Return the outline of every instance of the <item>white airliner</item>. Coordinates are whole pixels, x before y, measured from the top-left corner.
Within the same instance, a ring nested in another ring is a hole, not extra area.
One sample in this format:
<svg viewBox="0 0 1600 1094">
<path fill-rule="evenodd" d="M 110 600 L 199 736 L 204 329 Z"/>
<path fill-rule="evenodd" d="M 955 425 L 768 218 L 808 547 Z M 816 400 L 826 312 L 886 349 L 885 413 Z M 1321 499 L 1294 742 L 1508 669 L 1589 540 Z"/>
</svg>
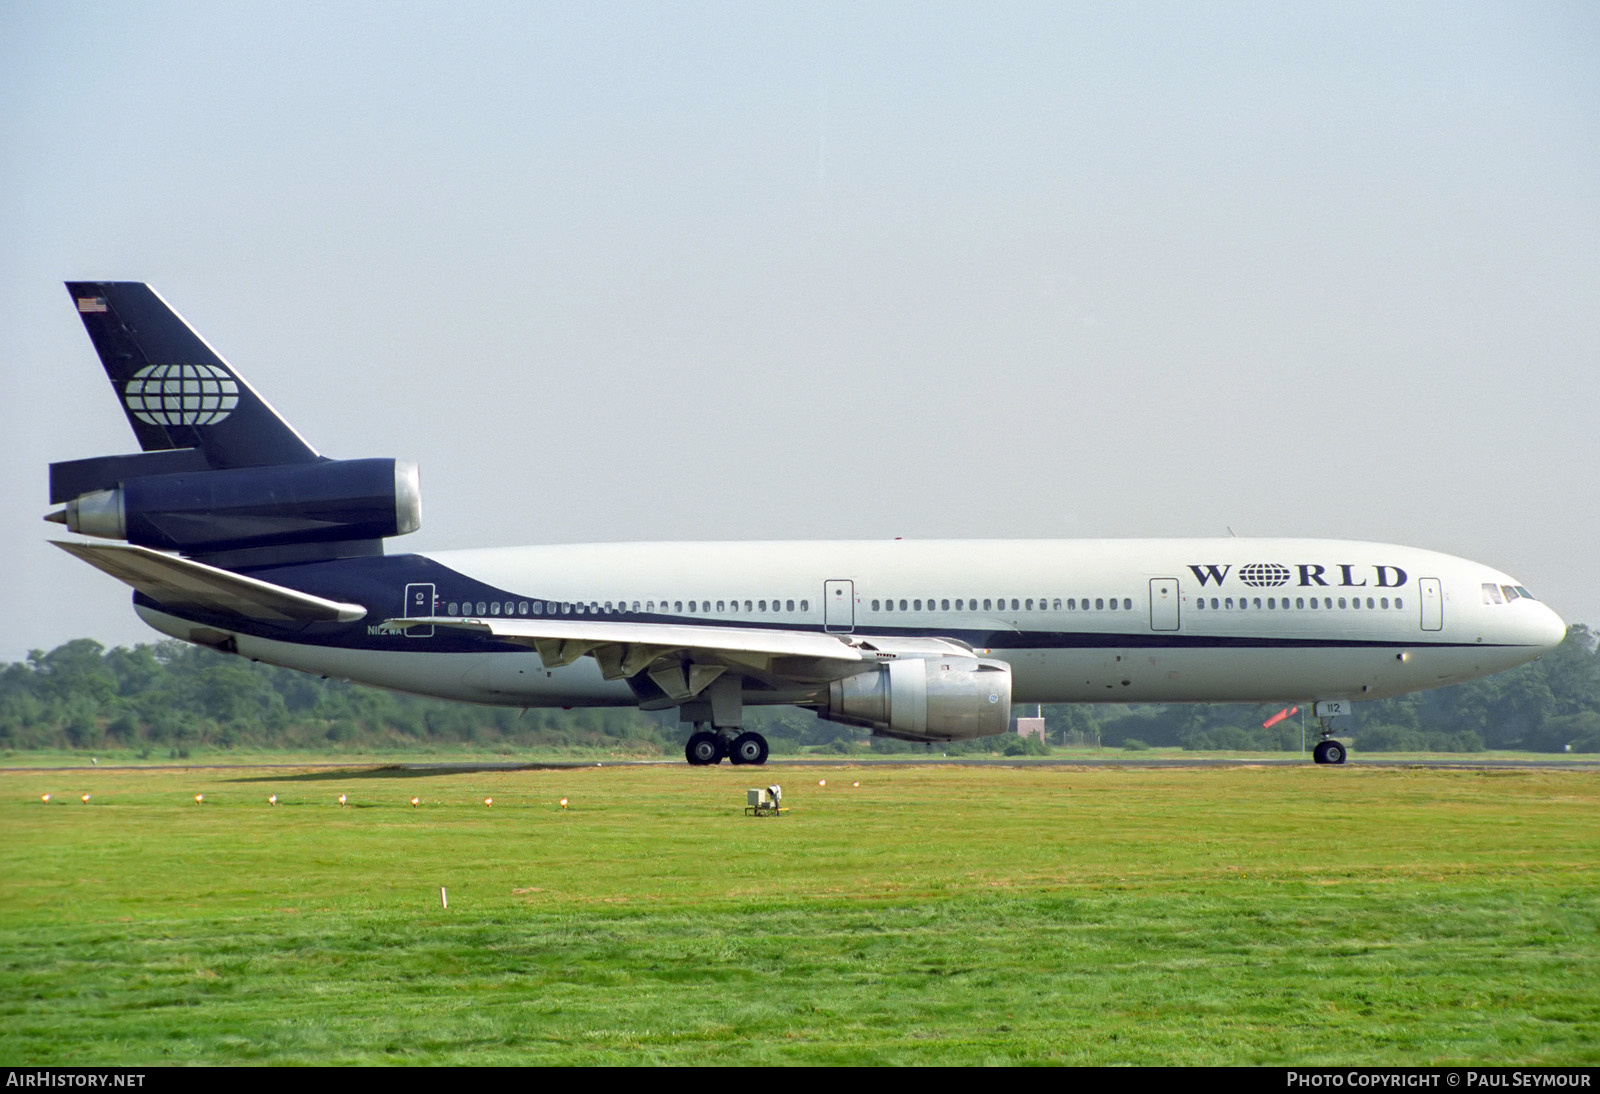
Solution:
<svg viewBox="0 0 1600 1094">
<path fill-rule="evenodd" d="M 1331 719 L 1357 700 L 1389 697 L 1488 675 L 1533 660 L 1562 641 L 1565 623 L 1507 573 L 1443 553 L 1385 544 L 1303 539 L 657 543 L 602 544 L 385 554 L 384 540 L 421 526 L 416 466 L 390 459 L 332 460 L 318 454 L 147 285 L 122 282 L 70 282 L 69 291 L 143 452 L 51 464 L 51 516 L 74 532 L 126 543 L 59 542 L 68 551 L 134 587 L 137 613 L 161 633 L 273 664 L 419 694 L 507 706 L 628 706 L 677 712 L 696 727 L 685 748 L 690 764 L 765 762 L 767 741 L 742 727 L 746 706 L 795 704 L 826 718 L 910 741 L 950 741 L 1006 732 L 1012 703 L 1313 701 L 1322 723 L 1317 763 L 1345 762 Z"/>
</svg>

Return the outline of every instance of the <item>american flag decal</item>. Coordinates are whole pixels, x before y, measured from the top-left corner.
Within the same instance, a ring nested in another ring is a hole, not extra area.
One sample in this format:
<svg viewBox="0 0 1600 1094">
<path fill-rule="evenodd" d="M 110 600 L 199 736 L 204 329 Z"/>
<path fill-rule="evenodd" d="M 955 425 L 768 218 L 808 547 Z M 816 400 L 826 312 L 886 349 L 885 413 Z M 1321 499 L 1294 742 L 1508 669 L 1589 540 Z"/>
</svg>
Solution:
<svg viewBox="0 0 1600 1094">
<path fill-rule="evenodd" d="M 104 297 L 83 297 L 76 300 L 77 308 L 80 313 L 107 313 L 107 305 Z"/>
</svg>

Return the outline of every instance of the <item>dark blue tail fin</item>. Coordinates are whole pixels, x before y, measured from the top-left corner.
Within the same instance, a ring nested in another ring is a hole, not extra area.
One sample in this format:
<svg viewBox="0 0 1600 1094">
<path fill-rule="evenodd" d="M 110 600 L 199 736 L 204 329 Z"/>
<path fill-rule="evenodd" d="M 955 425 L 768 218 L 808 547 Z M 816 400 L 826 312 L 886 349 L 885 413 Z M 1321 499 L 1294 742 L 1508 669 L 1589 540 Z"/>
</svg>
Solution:
<svg viewBox="0 0 1600 1094">
<path fill-rule="evenodd" d="M 146 284 L 128 282 L 67 282 L 68 290 L 143 451 L 136 454 L 97 457 L 50 464 L 50 501 L 66 507 L 46 517 L 79 534 L 126 541 L 134 547 L 177 552 L 222 568 L 245 568 L 382 554 L 384 538 L 408 533 L 420 526 L 420 491 L 415 464 L 391 459 L 330 460 L 318 454 Z M 163 574 L 198 572 L 161 564 Z M 134 556 L 99 554 L 100 562 Z"/>
<path fill-rule="evenodd" d="M 321 458 L 151 287 L 138 282 L 67 282 L 68 290 L 143 451 L 150 452 L 191 449 L 213 470 L 317 462 Z"/>
</svg>

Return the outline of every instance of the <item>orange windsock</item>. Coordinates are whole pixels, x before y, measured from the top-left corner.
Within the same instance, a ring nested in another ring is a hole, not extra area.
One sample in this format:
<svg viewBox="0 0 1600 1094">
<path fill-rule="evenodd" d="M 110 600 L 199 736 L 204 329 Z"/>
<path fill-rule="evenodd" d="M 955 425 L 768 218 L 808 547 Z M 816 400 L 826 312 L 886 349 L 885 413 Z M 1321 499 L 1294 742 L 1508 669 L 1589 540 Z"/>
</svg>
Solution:
<svg viewBox="0 0 1600 1094">
<path fill-rule="evenodd" d="M 1294 714 L 1298 713 L 1299 709 L 1297 705 L 1290 708 L 1286 708 L 1269 717 L 1266 721 L 1262 723 L 1263 728 L 1270 728 Z"/>
</svg>

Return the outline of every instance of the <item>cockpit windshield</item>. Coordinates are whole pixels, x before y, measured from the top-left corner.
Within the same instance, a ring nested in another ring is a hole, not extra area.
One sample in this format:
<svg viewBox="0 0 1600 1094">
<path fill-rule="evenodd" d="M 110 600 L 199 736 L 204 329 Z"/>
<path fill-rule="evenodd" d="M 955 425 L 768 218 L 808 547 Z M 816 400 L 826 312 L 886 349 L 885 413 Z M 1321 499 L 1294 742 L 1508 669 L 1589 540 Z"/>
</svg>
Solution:
<svg viewBox="0 0 1600 1094">
<path fill-rule="evenodd" d="M 1525 587 L 1499 584 L 1486 582 L 1482 584 L 1483 603 L 1488 604 L 1503 604 L 1512 602 L 1519 598 L 1536 599 Z"/>
</svg>

